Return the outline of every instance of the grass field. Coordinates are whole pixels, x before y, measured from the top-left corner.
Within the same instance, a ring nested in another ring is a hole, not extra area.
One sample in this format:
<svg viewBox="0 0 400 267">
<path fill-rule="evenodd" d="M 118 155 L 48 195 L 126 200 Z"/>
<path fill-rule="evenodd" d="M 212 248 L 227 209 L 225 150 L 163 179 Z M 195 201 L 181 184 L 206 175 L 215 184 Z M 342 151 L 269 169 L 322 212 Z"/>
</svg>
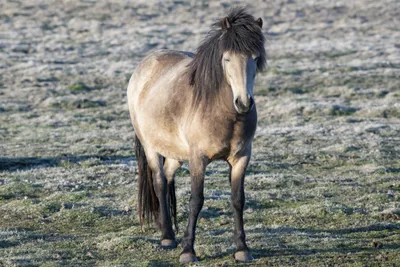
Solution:
<svg viewBox="0 0 400 267">
<path fill-rule="evenodd" d="M 152 50 L 163 48 L 194 51 L 215 19 L 223 16 L 223 10 L 233 4 L 222 1 L 115 1 L 0 0 L 0 266 L 177 266 L 181 248 L 165 252 L 159 248 L 160 235 L 152 225 L 141 229 L 136 214 L 137 183 L 133 136 L 125 95 L 129 77 L 141 59 Z M 373 1 L 366 0 L 342 1 L 257 1 L 249 5 L 255 16 L 263 17 L 269 68 L 258 76 L 255 92 L 259 119 L 251 162 L 247 174 L 245 224 L 248 242 L 256 259 L 250 266 L 397 266 L 400 262 L 400 77 L 400 4 L 395 0 Z M 205 201 L 197 229 L 196 250 L 200 259 L 196 266 L 233 266 L 232 219 L 227 166 L 222 162 L 214 162 L 207 169 Z M 176 174 L 179 229 L 177 237 L 180 242 L 187 221 L 190 180 L 187 164 Z"/>
</svg>

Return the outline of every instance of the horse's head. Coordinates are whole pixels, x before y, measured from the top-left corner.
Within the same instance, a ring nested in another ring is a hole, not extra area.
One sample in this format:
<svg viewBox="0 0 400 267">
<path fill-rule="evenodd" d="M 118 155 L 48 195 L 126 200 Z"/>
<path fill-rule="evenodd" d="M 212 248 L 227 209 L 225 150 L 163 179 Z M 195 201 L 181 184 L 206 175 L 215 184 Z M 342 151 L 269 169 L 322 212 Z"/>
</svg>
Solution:
<svg viewBox="0 0 400 267">
<path fill-rule="evenodd" d="M 222 65 L 224 70 L 225 76 L 226 81 L 232 90 L 233 96 L 234 106 L 237 112 L 241 114 L 249 112 L 254 106 L 254 101 L 253 90 L 255 78 L 257 70 L 257 61 L 260 55 L 254 54 L 249 55 L 245 54 L 235 53 L 231 51 L 227 51 L 223 53 Z"/>
<path fill-rule="evenodd" d="M 244 25 L 235 21 L 230 22 L 231 18 L 227 17 L 221 20 L 221 27 L 224 32 L 221 38 L 225 49 L 222 55 L 222 64 L 225 80 L 232 90 L 233 96 L 233 103 L 236 110 L 239 114 L 245 114 L 251 111 L 254 106 L 254 99 L 253 90 L 255 78 L 257 71 L 263 68 L 265 64 L 265 52 L 263 44 L 263 38 L 261 33 L 262 23 L 262 19 L 255 20 L 251 21 L 247 20 L 247 24 Z"/>
<path fill-rule="evenodd" d="M 254 106 L 253 92 L 254 82 L 256 72 L 262 70 L 266 64 L 266 55 L 264 45 L 264 37 L 262 31 L 262 18 L 256 20 L 253 16 L 249 15 L 244 8 L 234 8 L 227 16 L 213 25 L 213 29 L 199 47 L 195 56 L 188 66 L 190 83 L 194 88 L 194 98 L 196 105 L 203 101 L 205 107 L 209 105 L 210 100 L 215 99 L 226 83 L 231 88 L 233 97 L 233 103 L 236 111 L 240 114 L 248 113 Z"/>
</svg>

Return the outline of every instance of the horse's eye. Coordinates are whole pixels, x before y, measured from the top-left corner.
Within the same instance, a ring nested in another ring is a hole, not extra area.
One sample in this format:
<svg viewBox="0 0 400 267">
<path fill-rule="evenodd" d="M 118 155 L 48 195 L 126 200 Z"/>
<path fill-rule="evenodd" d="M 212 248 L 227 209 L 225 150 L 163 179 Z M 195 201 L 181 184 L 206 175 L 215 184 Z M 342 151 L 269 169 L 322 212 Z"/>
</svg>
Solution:
<svg viewBox="0 0 400 267">
<path fill-rule="evenodd" d="M 224 58 L 224 61 L 229 62 L 230 62 L 230 58 Z"/>
</svg>

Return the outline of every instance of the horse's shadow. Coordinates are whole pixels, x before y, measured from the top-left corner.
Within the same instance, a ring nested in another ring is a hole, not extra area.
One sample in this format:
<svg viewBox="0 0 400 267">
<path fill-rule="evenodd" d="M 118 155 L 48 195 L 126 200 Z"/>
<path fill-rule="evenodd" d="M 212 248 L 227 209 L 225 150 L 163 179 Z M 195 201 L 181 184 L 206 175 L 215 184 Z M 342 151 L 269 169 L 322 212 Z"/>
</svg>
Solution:
<svg viewBox="0 0 400 267">
<path fill-rule="evenodd" d="M 219 217 L 222 215 L 226 214 L 230 214 L 230 212 L 223 211 L 225 210 L 221 208 L 211 207 L 207 207 L 207 208 L 201 211 L 201 218 L 210 219 L 214 219 Z"/>
<path fill-rule="evenodd" d="M 284 227 L 274 228 L 263 227 L 254 229 L 250 229 L 245 232 L 249 235 L 254 234 L 258 236 L 263 236 L 262 238 L 266 240 L 271 240 L 282 234 L 294 234 L 301 232 L 314 235 L 317 238 L 325 239 L 327 233 L 337 237 L 353 233 L 399 231 L 400 229 L 400 225 L 390 224 L 391 225 L 375 224 L 370 226 L 353 228 L 333 229 L 321 229 L 299 228 Z M 376 251 L 378 248 L 372 246 L 368 247 L 362 246 L 326 248 L 295 248 L 285 247 L 278 248 L 274 247 L 268 248 L 250 248 L 255 259 L 265 258 L 277 256 L 304 256 L 328 253 L 354 253 L 361 252 Z M 229 255 L 233 255 L 236 249 L 232 248 L 220 253 L 215 254 L 207 257 L 213 259 L 222 258 Z M 400 250 L 400 242 L 389 244 L 384 244 L 381 249 L 390 250 Z"/>
</svg>

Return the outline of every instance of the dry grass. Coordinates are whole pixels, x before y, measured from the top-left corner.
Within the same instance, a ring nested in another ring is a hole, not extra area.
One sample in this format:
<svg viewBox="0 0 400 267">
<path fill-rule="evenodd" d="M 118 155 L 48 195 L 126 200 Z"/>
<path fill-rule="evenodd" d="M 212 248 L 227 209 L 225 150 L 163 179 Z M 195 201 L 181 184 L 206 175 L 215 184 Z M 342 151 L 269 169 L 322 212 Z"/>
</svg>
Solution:
<svg viewBox="0 0 400 267">
<path fill-rule="evenodd" d="M 159 249 L 159 233 L 149 226 L 142 233 L 136 215 L 136 185 L 133 134 L 126 105 L 125 90 L 129 76 L 142 57 L 154 49 L 165 48 L 193 51 L 207 32 L 212 21 L 220 16 L 229 3 L 218 1 L 138 1 L 132 2 L 116 1 L 17 1 L 5 0 L 0 3 L 0 234 L 0 266 L 175 266 L 181 250 L 163 251 Z M 248 172 L 246 183 L 247 202 L 245 216 L 248 242 L 256 259 L 252 265 L 291 266 L 351 265 L 358 266 L 395 266 L 400 260 L 400 65 L 398 20 L 400 8 L 396 1 L 322 1 L 253 1 L 252 10 L 264 19 L 269 69 L 258 76 L 256 92 L 259 124 L 254 143 L 254 153 Z M 196 265 L 233 266 L 232 223 L 227 166 L 220 161 L 208 167 L 205 193 L 206 199 L 197 230 L 196 250 L 201 260 Z M 189 175 L 185 165 L 177 178 L 179 227 L 185 229 L 188 211 Z"/>
</svg>

